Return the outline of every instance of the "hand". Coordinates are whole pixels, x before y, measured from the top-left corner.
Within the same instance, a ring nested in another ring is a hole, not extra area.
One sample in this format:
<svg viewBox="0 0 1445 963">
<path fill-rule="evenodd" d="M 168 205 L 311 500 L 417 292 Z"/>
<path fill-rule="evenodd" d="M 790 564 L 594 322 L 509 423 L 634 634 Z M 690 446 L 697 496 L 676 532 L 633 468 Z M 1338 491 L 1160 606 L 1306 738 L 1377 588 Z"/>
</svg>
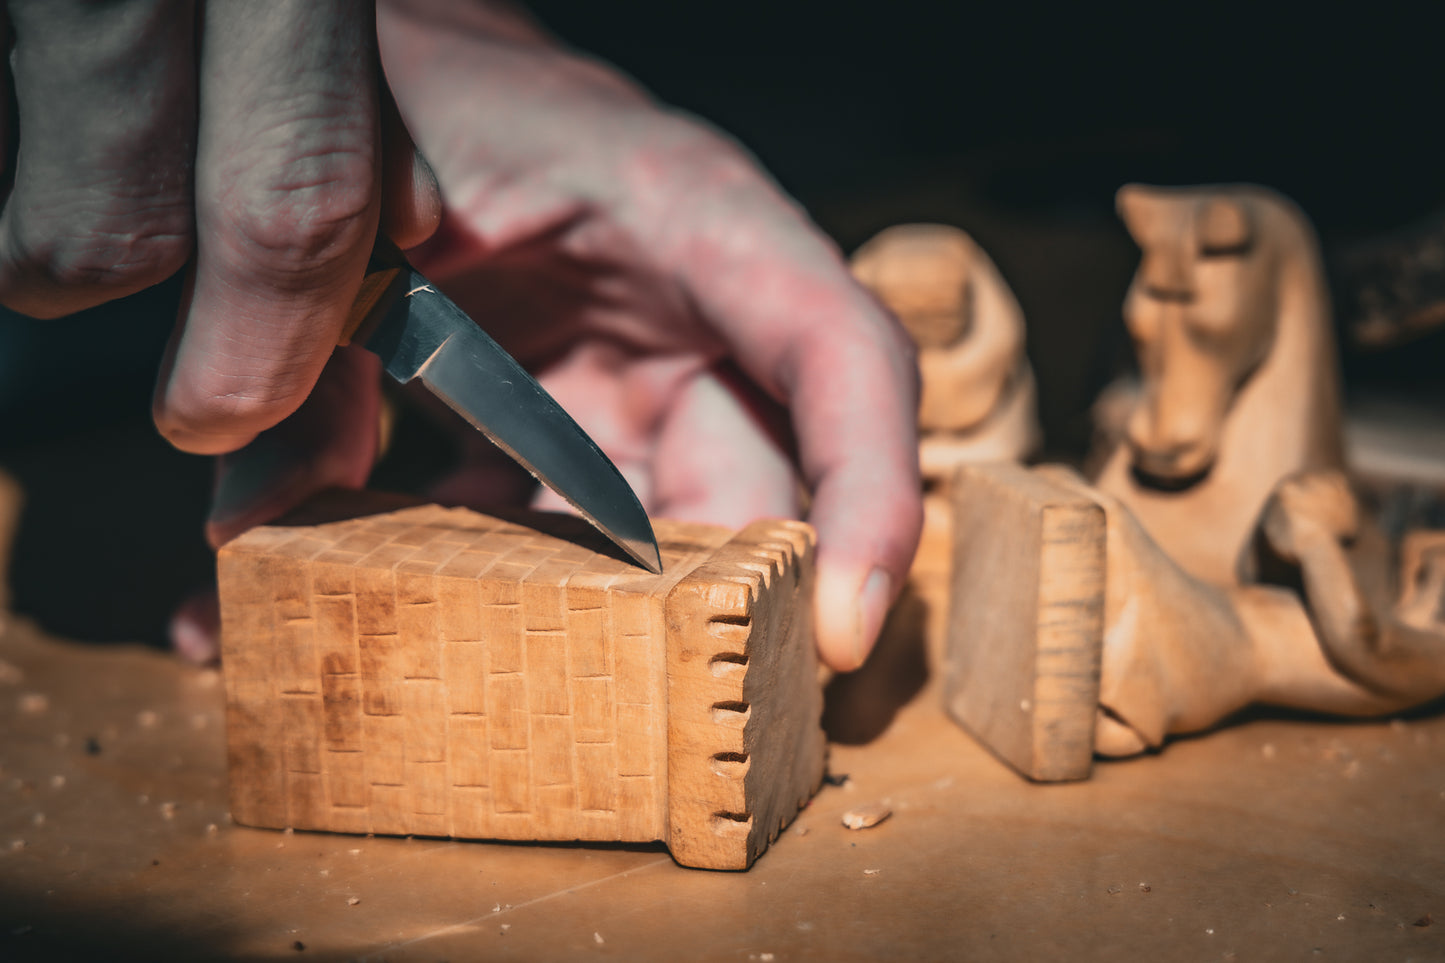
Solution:
<svg viewBox="0 0 1445 963">
<path fill-rule="evenodd" d="M 436 187 L 397 123 L 383 126 L 372 9 L 349 0 L 211 0 L 199 22 L 194 0 L 8 0 L 5 7 L 14 40 L 11 74 L 21 136 L 13 148 L 13 186 L 0 217 L 0 303 L 37 318 L 63 315 L 138 291 L 189 266 L 187 295 L 155 397 L 156 422 L 167 438 L 183 449 L 208 454 L 236 449 L 295 410 L 329 358 L 382 218 L 392 233 L 415 243 L 433 230 L 440 209 Z"/>
<path fill-rule="evenodd" d="M 520 17 L 496 7 L 394 2 L 377 10 L 382 62 L 403 118 L 439 178 L 446 201 L 442 228 L 412 259 L 544 383 L 620 467 L 653 515 L 740 525 L 758 516 L 800 514 L 800 486 L 786 438 L 790 431 L 819 539 L 817 624 L 820 652 L 831 666 L 848 670 L 862 663 L 907 572 L 921 523 L 915 428 L 916 374 L 910 341 L 850 277 L 837 252 L 736 146 L 696 122 L 661 109 L 616 73 L 560 49 Z M 375 366 L 363 353 L 341 350 L 298 415 L 225 460 L 210 535 L 218 543 L 330 484 L 360 484 L 375 454 Z M 489 445 L 475 443 L 465 469 L 434 495 L 483 505 L 497 497 Z"/>
</svg>

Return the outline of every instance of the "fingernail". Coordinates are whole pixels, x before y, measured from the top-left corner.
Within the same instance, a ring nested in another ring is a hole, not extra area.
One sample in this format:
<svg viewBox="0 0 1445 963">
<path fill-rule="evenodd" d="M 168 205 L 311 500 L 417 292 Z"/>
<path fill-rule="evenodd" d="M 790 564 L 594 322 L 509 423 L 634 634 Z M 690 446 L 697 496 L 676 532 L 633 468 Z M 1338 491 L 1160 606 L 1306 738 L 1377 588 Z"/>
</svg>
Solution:
<svg viewBox="0 0 1445 963">
<path fill-rule="evenodd" d="M 888 572 L 880 568 L 873 568 L 863 584 L 859 597 L 856 621 L 857 633 L 853 641 L 856 660 L 861 666 L 875 645 L 893 598 L 892 579 Z"/>
</svg>

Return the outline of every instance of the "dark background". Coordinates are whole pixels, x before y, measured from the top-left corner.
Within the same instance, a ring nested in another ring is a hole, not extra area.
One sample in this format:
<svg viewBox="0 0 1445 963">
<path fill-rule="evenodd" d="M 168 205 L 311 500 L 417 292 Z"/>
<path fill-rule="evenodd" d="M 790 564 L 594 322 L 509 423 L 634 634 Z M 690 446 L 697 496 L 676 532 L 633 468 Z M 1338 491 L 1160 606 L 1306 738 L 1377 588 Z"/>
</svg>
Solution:
<svg viewBox="0 0 1445 963">
<path fill-rule="evenodd" d="M 1208 5 L 1116 7 L 903 2 L 848 9 L 818 4 L 539 1 L 531 6 L 560 36 L 628 70 L 663 99 L 708 119 L 739 138 L 847 251 L 886 225 L 913 220 L 944 221 L 967 228 L 994 257 L 1024 305 L 1049 449 L 1076 458 L 1088 440 L 1087 407 L 1101 386 L 1128 363 L 1117 312 L 1137 254 L 1112 213 L 1112 195 L 1121 183 L 1260 182 L 1292 195 L 1315 220 L 1329 255 L 1424 217 L 1445 205 L 1440 50 L 1445 13 L 1394 17 L 1362 4 L 1349 16 L 1312 10 Z M 199 537 L 210 473 L 205 460 L 175 453 L 157 439 L 146 418 L 151 381 L 174 310 L 174 285 L 59 323 L 0 318 L 0 461 L 25 483 L 29 500 L 12 577 L 18 607 L 62 635 L 159 641 L 176 598 L 211 579 L 209 555 Z M 1394 393 L 1428 402 L 1440 392 L 1441 337 L 1380 354 L 1344 344 L 1348 390 Z"/>
</svg>

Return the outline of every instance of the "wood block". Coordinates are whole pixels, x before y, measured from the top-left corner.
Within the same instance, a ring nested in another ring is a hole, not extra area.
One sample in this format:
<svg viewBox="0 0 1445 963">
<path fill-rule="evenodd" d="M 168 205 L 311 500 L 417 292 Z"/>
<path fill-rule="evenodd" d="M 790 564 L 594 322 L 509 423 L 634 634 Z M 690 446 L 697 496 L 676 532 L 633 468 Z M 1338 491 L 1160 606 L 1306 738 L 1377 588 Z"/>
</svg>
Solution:
<svg viewBox="0 0 1445 963">
<path fill-rule="evenodd" d="M 812 623 L 813 534 L 805 524 L 787 521 L 757 522 L 738 532 L 690 523 L 656 523 L 665 571 L 658 577 L 617 558 L 590 527 L 569 516 L 530 514 L 511 520 L 424 504 L 367 513 L 353 498 L 342 511 L 308 506 L 306 515 L 245 534 L 223 548 L 219 560 L 232 815 L 240 823 L 264 827 L 529 840 L 664 841 L 681 865 L 722 869 L 747 869 L 822 782 L 825 747 Z"/>
<path fill-rule="evenodd" d="M 955 475 L 952 493 L 955 522 L 952 594 L 945 686 L 945 704 L 951 715 L 997 755 L 1030 779 L 1048 781 L 1084 779 L 1091 771 L 1095 717 L 1098 708 L 1105 594 L 1106 532 L 1104 511 L 1095 502 L 1016 465 L 1002 463 L 964 467 Z"/>
</svg>

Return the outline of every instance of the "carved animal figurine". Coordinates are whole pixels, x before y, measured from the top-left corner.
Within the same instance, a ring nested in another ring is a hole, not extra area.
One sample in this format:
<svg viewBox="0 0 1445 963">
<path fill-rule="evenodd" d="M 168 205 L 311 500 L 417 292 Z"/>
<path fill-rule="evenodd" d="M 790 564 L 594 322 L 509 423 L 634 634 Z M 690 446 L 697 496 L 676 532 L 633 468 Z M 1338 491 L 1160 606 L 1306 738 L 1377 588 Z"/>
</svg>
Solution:
<svg viewBox="0 0 1445 963">
<path fill-rule="evenodd" d="M 1296 567 L 1282 577 L 1300 585 L 1320 646 L 1337 672 L 1385 700 L 1390 711 L 1411 707 L 1445 694 L 1445 531 L 1407 532 L 1399 548 L 1389 543 L 1374 520 L 1363 515 L 1343 475 L 1324 471 L 1297 476 L 1281 485 L 1265 508 L 1254 566 L 1268 574 L 1272 561 Z"/>
<path fill-rule="evenodd" d="M 219 567 L 232 814 L 239 823 L 263 827 L 526 840 L 665 841 L 681 865 L 744 870 L 759 856 L 820 785 L 824 763 L 821 692 L 811 627 L 813 535 L 805 524 L 787 521 L 755 522 L 740 532 L 694 524 L 657 522 L 664 574 L 654 576 L 615 556 L 588 525 L 571 516 L 529 514 L 512 523 L 462 509 L 378 505 L 373 501 L 331 513 L 251 530 L 221 549 Z"/>
<path fill-rule="evenodd" d="M 1142 261 L 1126 296 L 1124 318 L 1136 344 L 1142 379 L 1140 396 L 1127 426 L 1126 441 L 1111 456 L 1095 483 L 1132 513 L 1143 528 L 1186 572 L 1218 585 L 1237 584 L 1238 568 L 1267 498 L 1282 479 L 1301 471 L 1343 468 L 1338 375 L 1325 280 L 1314 234 L 1297 207 L 1277 193 L 1256 186 L 1157 188 L 1129 185 L 1119 191 L 1118 210 L 1142 250 Z"/>
<path fill-rule="evenodd" d="M 1094 488 L 1068 470 L 1048 467 L 1018 478 L 1018 470 L 984 465 L 961 472 L 954 491 L 958 526 L 947 698 L 954 715 L 1024 773 L 1038 779 L 1081 778 L 1089 773 L 1088 741 L 1077 738 L 1082 713 L 1096 694 L 1093 751 L 1119 757 L 1160 745 L 1166 735 L 1202 730 L 1251 702 L 1351 715 L 1376 715 L 1416 704 L 1445 691 L 1445 638 L 1436 613 L 1430 633 L 1409 622 L 1438 603 L 1445 583 L 1445 556 L 1419 538 L 1398 618 L 1386 575 L 1392 568 L 1343 481 L 1337 380 L 1320 261 L 1310 230 L 1297 210 L 1277 194 L 1253 187 L 1162 189 L 1128 188 L 1120 192 L 1120 210 L 1145 253 L 1125 306 L 1138 345 L 1143 385 L 1127 434 Z M 1036 602 L 986 616 L 968 613 L 1021 587 Z M 1067 525 L 1049 519 L 1083 519 L 1088 502 L 1104 510 L 1103 543 L 1080 520 Z M 1089 614 L 1102 603 L 1096 676 L 1088 660 Z M 1008 528 L 1032 544 L 1031 549 L 993 544 L 988 531 Z M 1263 577 L 1304 584 L 1305 592 L 1260 582 Z"/>
<path fill-rule="evenodd" d="M 963 231 L 943 225 L 909 224 L 886 229 L 861 247 L 852 258 L 853 273 L 898 317 L 917 344 L 922 386 L 919 416 L 921 469 L 926 480 L 940 482 L 960 463 L 991 460 L 1020 460 L 1032 452 L 1039 442 L 1034 381 L 1025 353 L 1025 329 L 1021 307 L 987 254 Z"/>
</svg>

